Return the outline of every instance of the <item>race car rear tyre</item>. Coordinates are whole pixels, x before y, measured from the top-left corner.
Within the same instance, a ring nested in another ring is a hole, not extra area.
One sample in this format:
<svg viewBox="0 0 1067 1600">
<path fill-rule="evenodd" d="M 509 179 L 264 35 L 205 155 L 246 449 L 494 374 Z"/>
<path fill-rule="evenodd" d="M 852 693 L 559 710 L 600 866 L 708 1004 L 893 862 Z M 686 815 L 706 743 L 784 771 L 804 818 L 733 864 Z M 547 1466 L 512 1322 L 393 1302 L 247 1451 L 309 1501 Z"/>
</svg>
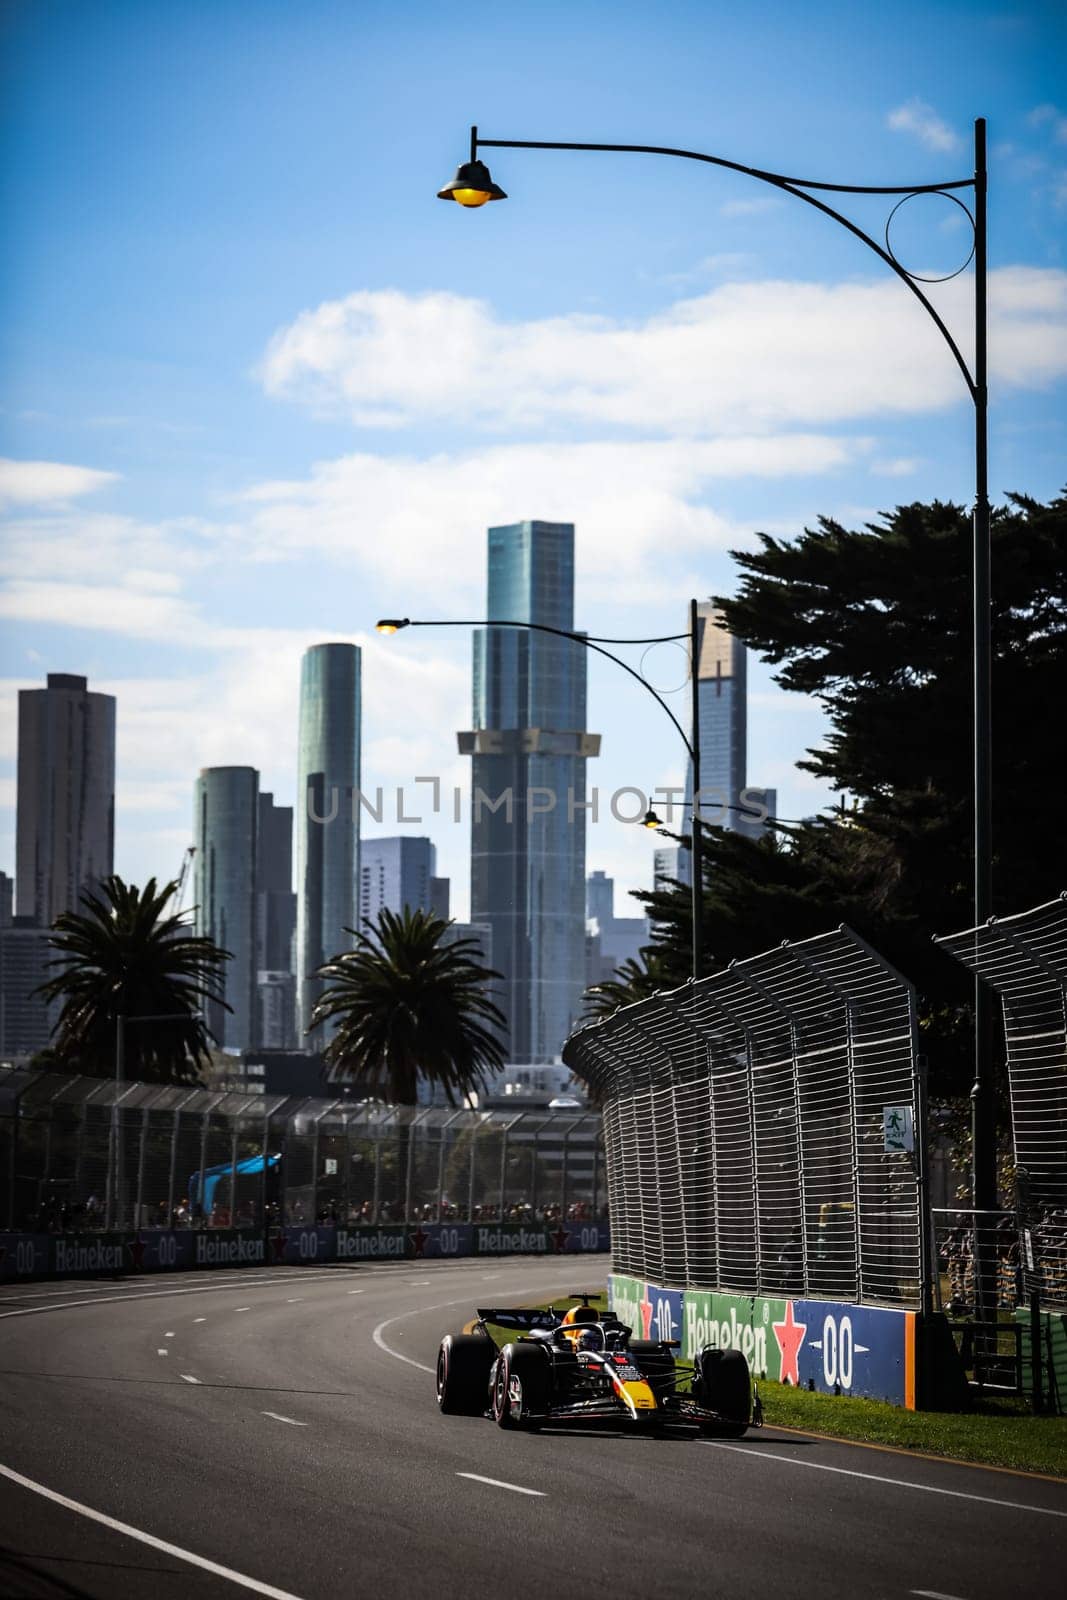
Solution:
<svg viewBox="0 0 1067 1600">
<path fill-rule="evenodd" d="M 491 1399 L 492 1419 L 503 1429 L 522 1428 L 532 1432 L 540 1427 L 549 1408 L 551 1383 L 548 1353 L 535 1345 L 508 1344 L 503 1350 L 497 1364 Z"/>
<path fill-rule="evenodd" d="M 438 1406 L 442 1413 L 453 1415 L 480 1415 L 484 1412 L 488 1380 L 495 1352 L 491 1339 L 484 1335 L 455 1334 L 446 1336 L 439 1349 L 436 1372 L 436 1390 Z"/>
<path fill-rule="evenodd" d="M 751 1379 L 748 1363 L 741 1351 L 706 1348 L 699 1352 L 695 1366 L 693 1393 L 700 1403 L 719 1413 L 722 1420 L 700 1423 L 701 1432 L 710 1437 L 741 1437 L 746 1433 L 752 1414 Z"/>
</svg>

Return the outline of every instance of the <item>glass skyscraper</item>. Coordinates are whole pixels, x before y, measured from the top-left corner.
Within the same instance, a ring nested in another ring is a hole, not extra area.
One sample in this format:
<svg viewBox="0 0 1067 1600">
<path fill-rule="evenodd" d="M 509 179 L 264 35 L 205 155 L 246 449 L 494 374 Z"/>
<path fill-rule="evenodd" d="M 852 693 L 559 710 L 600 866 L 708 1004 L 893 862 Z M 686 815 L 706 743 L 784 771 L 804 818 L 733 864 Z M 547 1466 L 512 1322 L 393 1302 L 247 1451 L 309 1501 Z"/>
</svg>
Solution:
<svg viewBox="0 0 1067 1600">
<path fill-rule="evenodd" d="M 296 828 L 297 852 L 297 954 L 298 1012 L 301 1041 L 322 984 L 312 976 L 318 967 L 353 944 L 348 929 L 357 927 L 358 903 L 360 750 L 361 746 L 361 654 L 358 647 L 343 643 L 326 643 L 311 647 L 304 655 L 301 670 Z"/>
<path fill-rule="evenodd" d="M 220 1048 L 241 1051 L 256 1043 L 255 981 L 256 977 L 256 879 L 259 806 L 258 771 L 249 767 L 215 767 L 202 770 L 195 784 L 194 863 L 195 932 L 208 937 L 231 955 L 223 970 L 225 1000 L 231 1009 L 209 1001 L 205 1009 L 208 1024 Z"/>
<path fill-rule="evenodd" d="M 700 644 L 698 656 L 701 777 L 700 817 L 710 824 L 757 837 L 762 829 L 761 806 L 772 817 L 776 811 L 776 791 L 751 788 L 747 783 L 747 651 L 744 643 L 729 633 L 718 610 L 710 602 L 698 605 Z M 690 763 L 686 787 L 686 827 L 692 801 L 692 771 Z M 684 876 L 688 882 L 688 859 Z"/>
<path fill-rule="evenodd" d="M 361 841 L 360 852 L 359 890 L 360 929 L 367 933 L 369 924 L 375 923 L 381 911 L 386 909 L 399 915 L 406 909 L 429 912 L 432 908 L 436 868 L 436 849 L 429 837 L 402 835 Z"/>
<path fill-rule="evenodd" d="M 48 674 L 46 688 L 19 690 L 16 845 L 16 911 L 38 926 L 49 927 L 62 912 L 79 910 L 80 890 L 98 885 L 113 872 L 116 704 L 115 697 L 88 690 L 86 677 L 68 674 Z"/>
<path fill-rule="evenodd" d="M 488 628 L 474 632 L 473 729 L 459 735 L 459 751 L 472 756 L 471 921 L 491 928 L 494 967 L 504 975 L 497 997 L 509 1023 L 508 1054 L 517 1063 L 555 1060 L 579 1013 L 584 980 L 585 838 L 586 759 L 599 753 L 599 736 L 586 733 L 586 650 L 578 643 L 522 629 Z M 488 530 L 488 620 L 538 623 L 573 630 L 574 525 L 527 521 Z"/>
</svg>

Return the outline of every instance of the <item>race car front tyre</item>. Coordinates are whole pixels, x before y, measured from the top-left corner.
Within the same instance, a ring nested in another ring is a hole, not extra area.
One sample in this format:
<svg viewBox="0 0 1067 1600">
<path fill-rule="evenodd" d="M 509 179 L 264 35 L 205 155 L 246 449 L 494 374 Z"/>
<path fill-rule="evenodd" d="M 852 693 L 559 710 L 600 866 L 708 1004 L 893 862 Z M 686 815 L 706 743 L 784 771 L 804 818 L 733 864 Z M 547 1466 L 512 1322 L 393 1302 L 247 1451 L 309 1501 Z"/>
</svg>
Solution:
<svg viewBox="0 0 1067 1600">
<path fill-rule="evenodd" d="M 742 1352 L 728 1349 L 705 1348 L 699 1352 L 695 1365 L 693 1395 L 701 1404 L 718 1413 L 721 1420 L 700 1423 L 701 1432 L 710 1437 L 741 1437 L 746 1433 L 752 1414 L 751 1379 L 748 1363 Z"/>
<path fill-rule="evenodd" d="M 536 1345 L 508 1344 L 503 1350 L 497 1363 L 491 1398 L 492 1419 L 503 1429 L 523 1428 L 531 1432 L 540 1427 L 549 1408 L 551 1384 L 548 1353 Z"/>
<path fill-rule="evenodd" d="M 496 1348 L 485 1334 L 450 1334 L 445 1337 L 439 1349 L 436 1371 L 436 1390 L 438 1406 L 442 1413 L 453 1415 L 480 1415 L 484 1411 L 487 1386 Z"/>
</svg>

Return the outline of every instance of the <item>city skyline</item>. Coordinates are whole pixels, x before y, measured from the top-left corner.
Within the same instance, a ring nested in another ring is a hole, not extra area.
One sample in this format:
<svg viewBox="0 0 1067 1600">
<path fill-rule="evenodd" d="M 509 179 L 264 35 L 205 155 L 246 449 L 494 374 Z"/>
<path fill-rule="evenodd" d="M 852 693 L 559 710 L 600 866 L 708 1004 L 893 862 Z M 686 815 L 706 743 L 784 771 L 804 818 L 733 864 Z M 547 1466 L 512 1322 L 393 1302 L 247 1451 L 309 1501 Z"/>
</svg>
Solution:
<svg viewBox="0 0 1067 1600">
<path fill-rule="evenodd" d="M 678 632 L 679 602 L 736 588 L 729 550 L 833 516 L 854 527 L 912 500 L 970 500 L 972 429 L 967 394 L 929 319 L 871 254 L 805 206 L 738 175 L 647 157 L 499 150 L 492 167 L 510 200 L 469 216 L 434 199 L 477 120 L 484 136 L 655 141 L 839 182 L 930 182 L 969 174 L 972 118 L 990 119 L 991 484 L 1048 499 L 1062 487 L 1067 280 L 1063 200 L 1062 17 L 1050 8 L 973 5 L 946 51 L 949 10 L 909 3 L 889 16 L 773 3 L 760 14 L 779 47 L 754 59 L 752 19 L 672 5 L 667 30 L 624 0 L 606 31 L 582 6 L 509 17 L 491 76 L 432 8 L 289 8 L 258 20 L 222 1 L 207 21 L 179 8 L 14 7 L 5 41 L 11 68 L 5 112 L 13 223 L 0 397 L 0 487 L 6 502 L 0 710 L 0 861 L 13 862 L 16 693 L 54 670 L 83 674 L 125 706 L 117 756 L 118 870 L 136 881 L 175 873 L 188 840 L 188 784 L 202 765 L 250 764 L 282 804 L 297 803 L 291 744 L 302 652 L 331 637 L 364 648 L 364 772 L 389 793 L 432 771 L 447 789 L 466 780 L 450 734 L 466 718 L 468 649 L 459 630 L 389 643 L 370 634 L 379 614 L 479 616 L 482 529 L 522 516 L 573 521 L 579 531 L 576 620 L 591 633 L 632 637 Z M 606 663 L 589 663 L 589 715 L 603 735 L 600 785 L 685 783 L 683 752 L 661 713 Z M 816 705 L 778 691 L 765 664 L 750 660 L 751 768 L 788 816 L 808 816 L 830 797 L 794 764 L 825 728 Z M 966 222 L 946 200 L 909 201 L 892 223 L 901 258 L 934 275 L 959 265 Z M 604 819 L 590 826 L 590 858 L 628 888 L 651 878 L 650 840 Z M 389 199 L 368 207 L 360 166 L 401 97 L 405 135 L 392 143 Z M 426 821 L 464 917 L 467 822 Z M 967 276 L 929 291 L 967 346 Z M 685 717 L 674 646 L 662 646 L 644 664 Z M 547 83 L 527 69 L 565 19 L 568 49 Z M 885 219 L 872 199 L 855 212 L 878 236 Z"/>
</svg>

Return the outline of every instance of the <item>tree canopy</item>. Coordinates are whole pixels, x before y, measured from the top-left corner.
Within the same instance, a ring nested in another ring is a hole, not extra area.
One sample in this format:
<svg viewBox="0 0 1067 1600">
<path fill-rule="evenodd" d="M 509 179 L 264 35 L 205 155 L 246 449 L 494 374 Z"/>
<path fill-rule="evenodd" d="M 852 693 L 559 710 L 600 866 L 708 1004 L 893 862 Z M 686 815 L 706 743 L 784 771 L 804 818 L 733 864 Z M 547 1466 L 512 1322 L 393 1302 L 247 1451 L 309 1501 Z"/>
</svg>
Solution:
<svg viewBox="0 0 1067 1600">
<path fill-rule="evenodd" d="M 63 1001 L 47 1063 L 101 1077 L 115 1073 L 118 1018 L 124 1017 L 125 1077 L 149 1082 L 196 1083 L 210 1059 L 210 1033 L 201 1014 L 208 999 L 225 1005 L 223 986 L 224 963 L 231 957 L 210 939 L 191 934 L 188 922 L 165 911 L 178 885 L 173 881 L 158 887 L 153 877 L 141 889 L 112 875 L 96 890 L 81 893 L 82 911 L 59 915 L 48 943 L 57 951 L 56 974 L 40 990 L 46 999 Z M 178 1020 L 138 1023 L 138 1018 L 166 1017 Z"/>
<path fill-rule="evenodd" d="M 703 938 L 707 970 L 846 922 L 899 968 L 921 991 L 921 1026 L 936 1088 L 945 1092 L 968 1087 L 971 979 L 932 939 L 973 923 L 971 516 L 962 508 L 937 502 L 905 506 L 857 531 L 825 518 L 791 541 L 760 535 L 756 550 L 733 552 L 744 576 L 736 597 L 715 597 L 730 631 L 778 668 L 774 678 L 785 689 L 817 696 L 827 712 L 831 732 L 800 764 L 852 798 L 839 816 L 772 828 L 758 841 L 708 825 L 704 829 Z M 1067 830 L 1041 823 L 1067 752 L 1067 499 L 1046 506 L 1017 494 L 993 516 L 993 668 L 994 904 L 1005 915 L 1050 898 L 1067 884 Z M 691 971 L 689 890 L 667 885 L 639 894 L 654 924 L 653 948 L 661 988 L 683 983 Z M 637 973 L 621 975 L 620 1000 L 640 998 L 647 987 Z"/>
</svg>

